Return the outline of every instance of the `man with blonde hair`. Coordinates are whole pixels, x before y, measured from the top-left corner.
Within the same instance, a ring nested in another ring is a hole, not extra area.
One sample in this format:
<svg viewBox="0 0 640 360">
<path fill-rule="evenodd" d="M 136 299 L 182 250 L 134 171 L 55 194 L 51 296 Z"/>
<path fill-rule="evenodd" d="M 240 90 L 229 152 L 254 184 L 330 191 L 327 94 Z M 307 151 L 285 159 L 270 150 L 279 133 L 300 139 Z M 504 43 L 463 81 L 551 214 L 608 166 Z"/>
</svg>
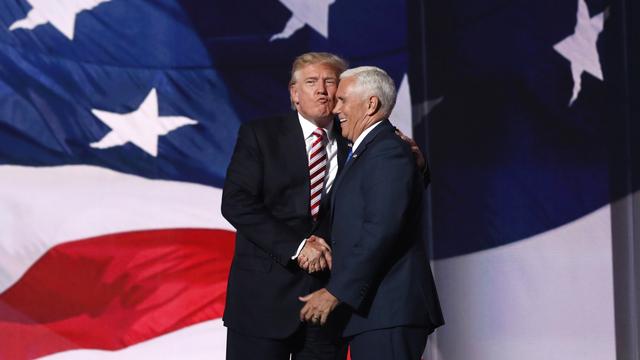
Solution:
<svg viewBox="0 0 640 360">
<path fill-rule="evenodd" d="M 289 87 L 291 101 L 295 111 L 286 116 L 280 116 L 242 124 L 223 190 L 222 213 L 237 230 L 235 252 L 229 276 L 224 322 L 227 327 L 227 359 L 263 359 L 267 360 L 310 359 L 340 360 L 346 358 L 345 349 L 331 328 L 300 322 L 298 314 L 302 304 L 297 298 L 323 286 L 332 260 L 330 248 L 322 238 L 328 238 L 328 223 L 322 221 L 330 191 L 339 169 L 346 159 L 348 148 L 332 113 L 340 75 L 347 67 L 346 61 L 333 54 L 314 52 L 301 55 L 293 62 Z"/>
</svg>

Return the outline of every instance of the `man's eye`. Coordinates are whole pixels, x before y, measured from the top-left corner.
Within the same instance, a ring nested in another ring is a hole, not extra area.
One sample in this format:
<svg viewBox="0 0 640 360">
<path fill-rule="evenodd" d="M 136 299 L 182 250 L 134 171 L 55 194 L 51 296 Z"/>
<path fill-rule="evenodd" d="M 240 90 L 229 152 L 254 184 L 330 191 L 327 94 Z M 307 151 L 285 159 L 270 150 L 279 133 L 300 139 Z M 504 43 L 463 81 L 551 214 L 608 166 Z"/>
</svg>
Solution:
<svg viewBox="0 0 640 360">
<path fill-rule="evenodd" d="M 305 82 L 307 85 L 311 85 L 315 84 L 315 80 L 306 80 L 306 82 Z"/>
</svg>

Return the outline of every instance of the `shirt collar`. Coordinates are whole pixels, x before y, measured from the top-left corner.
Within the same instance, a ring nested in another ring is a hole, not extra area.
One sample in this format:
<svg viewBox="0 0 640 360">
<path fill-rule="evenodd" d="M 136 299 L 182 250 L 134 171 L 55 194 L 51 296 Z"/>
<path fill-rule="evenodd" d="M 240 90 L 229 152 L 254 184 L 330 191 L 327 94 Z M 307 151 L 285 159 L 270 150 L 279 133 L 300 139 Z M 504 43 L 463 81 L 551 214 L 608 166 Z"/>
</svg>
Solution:
<svg viewBox="0 0 640 360">
<path fill-rule="evenodd" d="M 298 117 L 303 133 L 304 138 L 307 139 L 318 127 L 309 120 L 305 119 L 298 111 Z M 333 141 L 334 135 L 332 131 L 333 127 L 333 120 L 324 129 L 329 141 Z"/>
<path fill-rule="evenodd" d="M 382 121 L 377 122 L 366 129 L 360 134 L 353 144 L 352 148 L 351 150 L 354 154 L 357 148 L 362 142 L 368 133 L 369 133 L 376 127 L 382 123 Z"/>
</svg>

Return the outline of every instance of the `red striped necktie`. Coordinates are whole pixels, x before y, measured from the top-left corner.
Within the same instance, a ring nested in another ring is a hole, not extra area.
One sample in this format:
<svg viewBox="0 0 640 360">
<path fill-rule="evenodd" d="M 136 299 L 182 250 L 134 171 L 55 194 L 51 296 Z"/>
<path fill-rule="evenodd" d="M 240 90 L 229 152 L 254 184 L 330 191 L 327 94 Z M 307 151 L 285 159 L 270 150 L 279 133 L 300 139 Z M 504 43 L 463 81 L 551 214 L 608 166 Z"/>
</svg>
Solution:
<svg viewBox="0 0 640 360">
<path fill-rule="evenodd" d="M 326 174 L 327 156 L 325 148 L 325 133 L 323 129 L 318 128 L 311 134 L 315 137 L 312 144 L 309 154 L 310 193 L 310 212 L 313 219 L 317 221 L 321 198 L 324 186 L 324 182 Z"/>
</svg>

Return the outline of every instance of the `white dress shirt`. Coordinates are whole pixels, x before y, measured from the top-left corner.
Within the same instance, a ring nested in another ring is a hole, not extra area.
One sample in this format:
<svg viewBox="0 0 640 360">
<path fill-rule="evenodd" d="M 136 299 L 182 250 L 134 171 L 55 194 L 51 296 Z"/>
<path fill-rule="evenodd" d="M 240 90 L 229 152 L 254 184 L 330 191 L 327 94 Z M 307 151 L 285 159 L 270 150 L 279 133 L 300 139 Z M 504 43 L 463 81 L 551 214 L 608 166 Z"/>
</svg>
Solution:
<svg viewBox="0 0 640 360">
<path fill-rule="evenodd" d="M 327 157 L 327 165 L 323 191 L 323 196 L 329 191 L 337 174 L 338 168 L 338 148 L 337 141 L 332 131 L 334 123 L 330 122 L 328 126 L 324 128 L 327 139 L 327 143 L 325 146 Z M 310 150 L 315 139 L 313 133 L 318 127 L 310 121 L 306 119 L 298 112 L 298 117 L 303 133 L 306 146 L 307 158 Z"/>
<path fill-rule="evenodd" d="M 336 177 L 338 169 L 338 146 L 336 138 L 332 131 L 334 125 L 332 120 L 324 129 L 327 140 L 325 147 L 327 158 L 326 172 L 322 196 L 323 198 L 328 193 Z M 307 157 L 315 139 L 313 133 L 318 127 L 310 121 L 306 119 L 298 112 L 298 117 L 306 145 Z M 295 260 L 298 256 L 305 244 L 307 239 L 304 239 L 300 244 L 294 256 L 292 256 L 292 260 Z"/>
<path fill-rule="evenodd" d="M 353 155 L 354 154 L 358 146 L 359 146 L 366 136 L 368 134 L 376 127 L 381 124 L 382 121 L 379 121 L 363 131 L 354 142 L 351 150 Z"/>
</svg>

